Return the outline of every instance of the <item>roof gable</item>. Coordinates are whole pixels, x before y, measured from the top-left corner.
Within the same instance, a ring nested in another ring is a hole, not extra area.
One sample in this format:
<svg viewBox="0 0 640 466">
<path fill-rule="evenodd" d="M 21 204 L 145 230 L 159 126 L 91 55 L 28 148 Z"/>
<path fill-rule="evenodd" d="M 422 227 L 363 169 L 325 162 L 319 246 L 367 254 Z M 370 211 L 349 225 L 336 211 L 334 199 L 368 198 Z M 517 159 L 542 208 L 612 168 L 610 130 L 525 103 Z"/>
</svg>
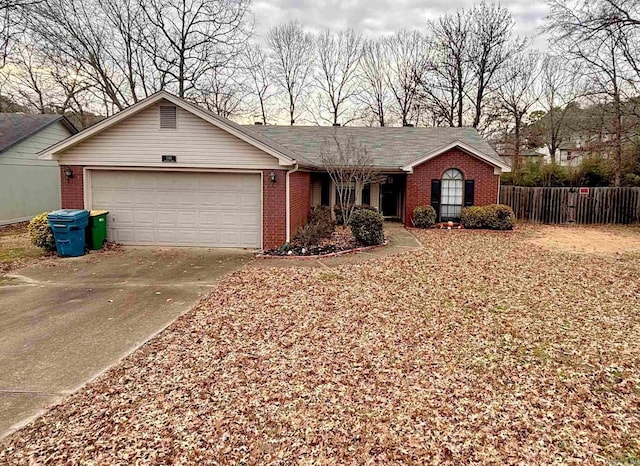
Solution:
<svg viewBox="0 0 640 466">
<path fill-rule="evenodd" d="M 56 122 L 61 121 L 71 134 L 77 133 L 77 129 L 63 115 L 51 114 L 33 114 L 11 113 L 0 113 L 0 153 L 4 152 L 51 125 Z"/>
<path fill-rule="evenodd" d="M 491 165 L 500 169 L 504 172 L 510 172 L 511 168 L 501 160 L 491 157 L 461 141 L 454 141 L 450 143 L 435 149 L 425 154 L 421 157 L 409 163 L 402 167 L 403 171 L 412 172 L 414 167 L 456 148 L 461 150 Z"/>
<path fill-rule="evenodd" d="M 39 154 L 41 159 L 57 159 L 60 153 L 80 143 L 133 116 L 159 102 L 165 100 L 199 117 L 213 125 L 227 132 L 277 158 L 280 165 L 289 166 L 296 163 L 295 154 L 271 141 L 231 121 L 188 102 L 165 91 L 160 91 L 110 117 L 103 120 L 77 134 L 46 149 Z"/>
</svg>

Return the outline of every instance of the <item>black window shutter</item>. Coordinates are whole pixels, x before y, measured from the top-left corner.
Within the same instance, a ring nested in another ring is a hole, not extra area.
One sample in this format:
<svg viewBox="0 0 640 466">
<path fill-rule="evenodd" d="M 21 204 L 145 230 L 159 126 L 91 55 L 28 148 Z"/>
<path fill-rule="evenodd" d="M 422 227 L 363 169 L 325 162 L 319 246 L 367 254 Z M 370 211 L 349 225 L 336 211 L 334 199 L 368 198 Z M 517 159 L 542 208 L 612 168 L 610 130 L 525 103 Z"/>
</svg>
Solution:
<svg viewBox="0 0 640 466">
<path fill-rule="evenodd" d="M 465 207 L 472 206 L 474 205 L 474 180 L 466 180 L 465 182 L 464 203 Z"/>
<path fill-rule="evenodd" d="M 436 214 L 436 218 L 439 219 L 440 215 L 440 211 L 441 189 L 441 180 L 437 179 L 433 179 L 431 183 L 431 205 L 435 210 Z"/>
</svg>

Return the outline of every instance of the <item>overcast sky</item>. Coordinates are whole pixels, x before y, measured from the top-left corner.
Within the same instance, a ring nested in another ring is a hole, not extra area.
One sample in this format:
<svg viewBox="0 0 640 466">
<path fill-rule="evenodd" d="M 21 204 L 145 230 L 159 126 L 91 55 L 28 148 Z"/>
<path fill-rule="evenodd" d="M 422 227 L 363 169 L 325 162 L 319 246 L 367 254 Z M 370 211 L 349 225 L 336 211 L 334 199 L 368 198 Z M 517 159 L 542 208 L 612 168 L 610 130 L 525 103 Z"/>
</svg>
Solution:
<svg viewBox="0 0 640 466">
<path fill-rule="evenodd" d="M 268 29 L 277 24 L 296 20 L 311 32 L 326 27 L 333 29 L 353 28 L 371 37 L 391 33 L 404 28 L 416 28 L 423 29 L 427 20 L 462 7 L 469 8 L 476 2 L 469 0 L 254 0 L 252 8 L 256 18 L 258 35 L 263 36 Z M 547 4 L 542 0 L 508 0 L 501 2 L 513 13 L 516 23 L 517 34 L 532 36 L 541 24 L 547 11 Z M 544 47 L 544 38 L 538 38 L 534 43 L 540 48 Z"/>
</svg>

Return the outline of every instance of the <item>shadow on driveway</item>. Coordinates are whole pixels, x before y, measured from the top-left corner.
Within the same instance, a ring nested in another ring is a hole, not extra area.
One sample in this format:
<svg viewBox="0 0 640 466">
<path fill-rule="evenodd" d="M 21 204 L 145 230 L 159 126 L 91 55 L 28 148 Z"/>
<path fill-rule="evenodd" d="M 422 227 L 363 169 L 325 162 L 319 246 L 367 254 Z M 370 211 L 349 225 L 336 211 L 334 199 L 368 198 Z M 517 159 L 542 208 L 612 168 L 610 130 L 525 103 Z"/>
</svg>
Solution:
<svg viewBox="0 0 640 466">
<path fill-rule="evenodd" d="M 155 335 L 192 306 L 202 295 L 206 294 L 220 277 L 241 267 L 254 256 L 251 252 L 242 250 L 185 248 L 126 248 L 119 251 L 93 253 L 87 256 L 45 262 L 16 271 L 0 280 L 0 438 L 23 425 L 45 408 L 59 401 L 105 370 Z"/>
</svg>

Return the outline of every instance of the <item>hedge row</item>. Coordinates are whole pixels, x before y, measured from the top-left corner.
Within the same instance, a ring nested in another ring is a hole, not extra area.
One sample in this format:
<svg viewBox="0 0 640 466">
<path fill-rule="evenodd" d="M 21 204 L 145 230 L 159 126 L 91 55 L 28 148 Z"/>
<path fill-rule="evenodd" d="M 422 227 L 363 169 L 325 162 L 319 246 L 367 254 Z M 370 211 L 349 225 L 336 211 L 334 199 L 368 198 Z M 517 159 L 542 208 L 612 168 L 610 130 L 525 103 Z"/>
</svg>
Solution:
<svg viewBox="0 0 640 466">
<path fill-rule="evenodd" d="M 467 207 L 462 209 L 460 222 L 466 229 L 480 229 L 509 230 L 513 229 L 516 219 L 512 210 L 508 205 L 493 204 L 492 205 Z M 434 225 L 436 221 L 436 212 L 434 208 L 430 206 L 419 206 L 414 209 L 413 216 L 413 224 L 419 228 L 428 228 Z"/>
<path fill-rule="evenodd" d="M 484 206 L 475 206 L 463 208 L 461 214 L 461 223 L 465 228 L 472 229 L 510 230 L 514 227 L 516 219 L 512 209 L 508 205 L 495 204 Z"/>
</svg>

